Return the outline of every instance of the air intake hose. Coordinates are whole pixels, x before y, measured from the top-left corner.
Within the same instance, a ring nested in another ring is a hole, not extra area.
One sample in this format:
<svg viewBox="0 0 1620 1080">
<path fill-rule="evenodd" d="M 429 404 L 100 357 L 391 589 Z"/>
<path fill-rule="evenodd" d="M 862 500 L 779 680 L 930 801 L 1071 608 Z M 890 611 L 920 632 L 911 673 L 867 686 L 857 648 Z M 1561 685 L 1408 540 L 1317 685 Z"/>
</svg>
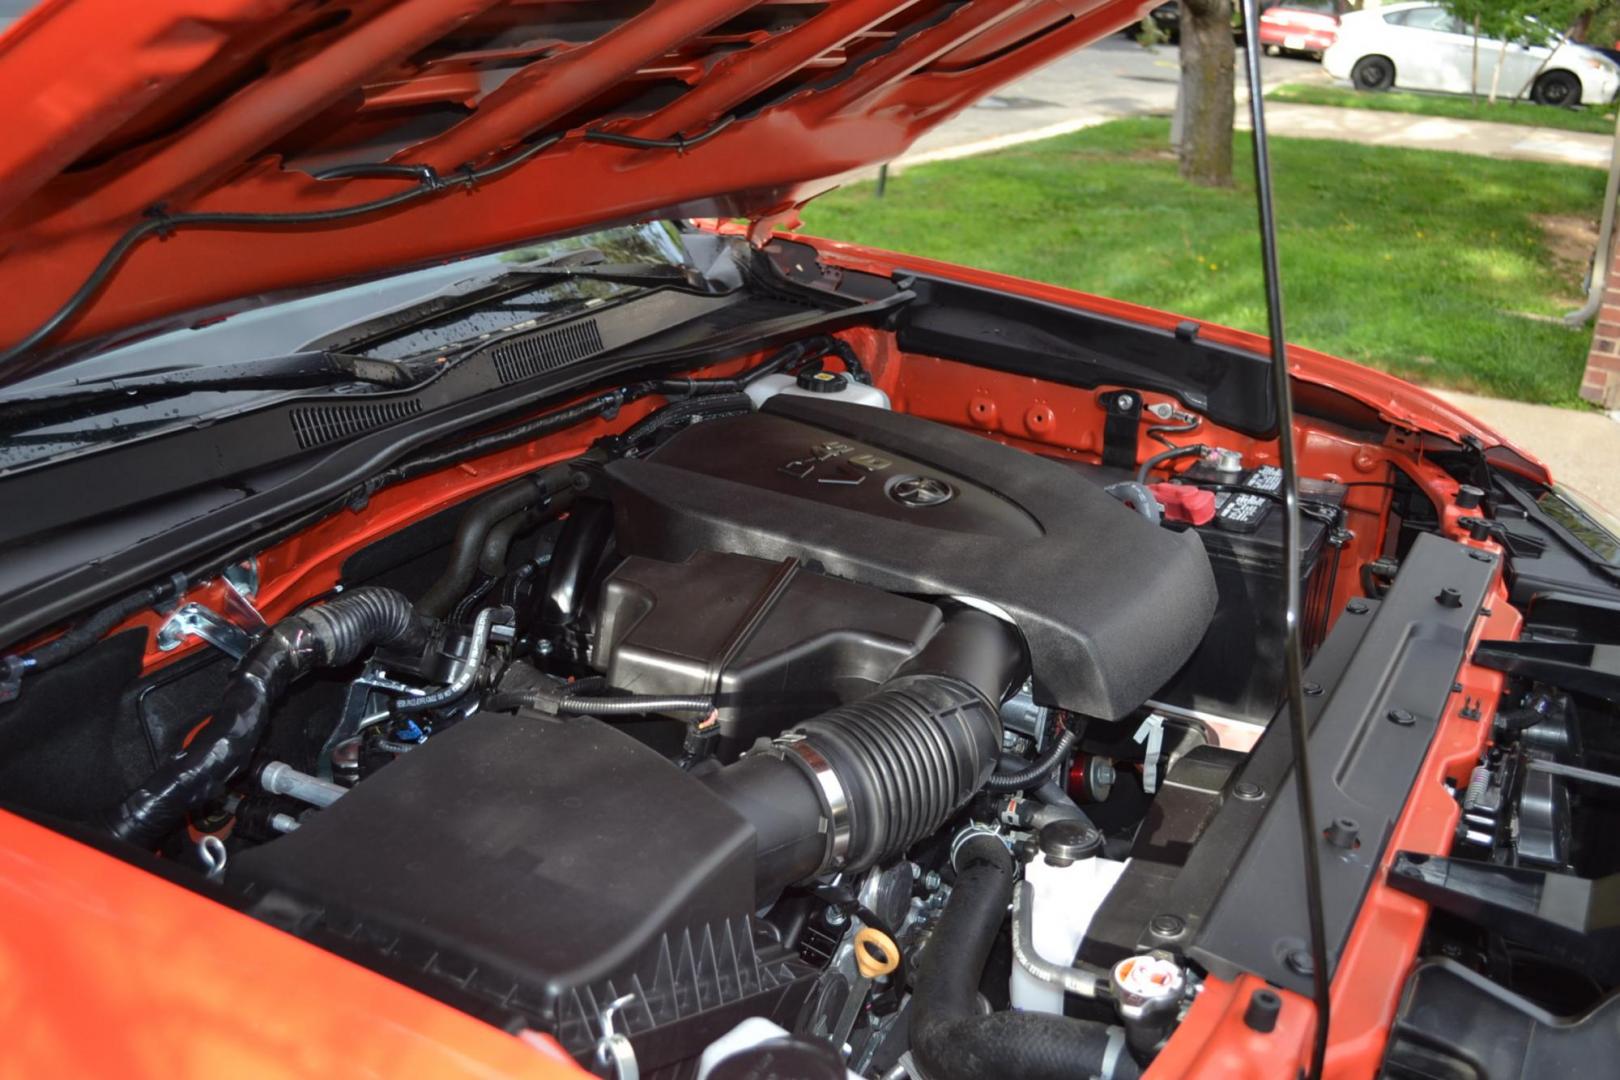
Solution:
<svg viewBox="0 0 1620 1080">
<path fill-rule="evenodd" d="M 294 680 L 316 667 L 336 667 L 350 663 L 372 646 L 419 649 L 426 646 L 426 632 L 407 598 L 395 590 L 365 586 L 283 620 L 268 629 L 238 663 L 212 715 L 187 746 L 176 752 L 109 814 L 108 829 L 114 836 L 151 849 L 184 823 L 187 814 L 220 794 L 226 782 L 247 764 L 260 741 L 271 712 Z"/>
<path fill-rule="evenodd" d="M 760 898 L 775 896 L 785 885 L 835 870 L 857 872 L 893 859 L 939 828 L 984 784 L 994 768 L 1002 744 L 998 705 L 1009 687 L 1022 679 L 1025 662 L 1020 638 L 1010 626 L 980 611 L 966 609 L 953 614 L 925 648 L 873 694 L 808 721 L 778 737 L 772 745 L 706 777 L 706 782 L 753 823 L 758 837 L 757 884 Z"/>
</svg>

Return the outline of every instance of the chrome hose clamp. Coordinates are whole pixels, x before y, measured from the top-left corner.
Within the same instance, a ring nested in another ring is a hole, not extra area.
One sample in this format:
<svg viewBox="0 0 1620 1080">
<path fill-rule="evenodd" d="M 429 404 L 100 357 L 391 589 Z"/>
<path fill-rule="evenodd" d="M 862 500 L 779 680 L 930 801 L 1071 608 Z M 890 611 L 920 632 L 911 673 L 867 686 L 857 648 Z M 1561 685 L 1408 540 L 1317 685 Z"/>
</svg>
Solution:
<svg viewBox="0 0 1620 1080">
<path fill-rule="evenodd" d="M 845 864 L 852 841 L 852 811 L 847 795 L 836 773 L 824 756 L 799 733 L 791 732 L 779 737 L 774 743 L 777 748 L 795 757 L 808 772 L 816 784 L 820 793 L 827 823 L 828 847 L 826 865 L 835 869 Z"/>
</svg>

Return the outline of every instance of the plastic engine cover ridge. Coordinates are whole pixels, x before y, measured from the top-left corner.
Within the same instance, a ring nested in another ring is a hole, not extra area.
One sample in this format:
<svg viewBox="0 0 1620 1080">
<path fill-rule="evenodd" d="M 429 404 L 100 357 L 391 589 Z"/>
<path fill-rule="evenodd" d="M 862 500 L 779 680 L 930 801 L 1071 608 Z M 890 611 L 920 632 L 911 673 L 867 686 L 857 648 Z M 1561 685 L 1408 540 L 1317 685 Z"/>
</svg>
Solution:
<svg viewBox="0 0 1620 1080">
<path fill-rule="evenodd" d="M 758 413 L 699 424 L 680 432 L 645 459 L 621 459 L 608 465 L 620 552 L 678 562 L 710 549 L 778 560 L 793 556 L 834 576 L 896 592 L 971 598 L 997 606 L 1015 621 L 1029 649 L 1038 701 L 1105 719 L 1121 718 L 1150 698 L 1192 654 L 1209 626 L 1216 604 L 1215 580 L 1198 534 L 1156 527 L 1063 465 L 939 423 L 857 405 L 779 395 Z"/>
</svg>

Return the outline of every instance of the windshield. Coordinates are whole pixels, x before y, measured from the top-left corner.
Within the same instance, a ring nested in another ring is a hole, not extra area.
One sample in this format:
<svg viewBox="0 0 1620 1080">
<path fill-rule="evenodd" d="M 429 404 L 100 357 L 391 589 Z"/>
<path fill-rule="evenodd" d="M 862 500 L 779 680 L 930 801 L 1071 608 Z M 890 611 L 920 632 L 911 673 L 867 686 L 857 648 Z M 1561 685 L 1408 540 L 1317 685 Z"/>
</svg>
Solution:
<svg viewBox="0 0 1620 1080">
<path fill-rule="evenodd" d="M 670 273 L 675 284 L 693 265 L 674 223 L 656 222 L 530 244 L 360 284 L 291 298 L 269 298 L 232 315 L 158 333 L 129 344 L 100 351 L 7 387 L 0 394 L 0 472 L 93 445 L 103 445 L 316 390 L 321 393 L 370 394 L 389 388 L 388 380 L 344 378 L 342 371 L 288 374 L 287 359 L 312 350 L 347 351 L 407 368 L 409 360 L 511 331 L 518 331 L 648 290 L 649 284 L 635 281 L 635 271 Z M 93 400 L 68 416 L 38 406 L 68 394 Z M 610 266 L 621 272 L 616 279 L 589 276 L 594 266 Z M 516 280 L 511 288 L 484 289 L 505 278 Z"/>
<path fill-rule="evenodd" d="M 1549 518 L 1561 526 L 1578 542 L 1601 561 L 1620 568 L 1620 522 L 1600 508 L 1588 498 L 1565 486 L 1560 485 L 1549 489 L 1536 500 L 1537 507 Z"/>
</svg>

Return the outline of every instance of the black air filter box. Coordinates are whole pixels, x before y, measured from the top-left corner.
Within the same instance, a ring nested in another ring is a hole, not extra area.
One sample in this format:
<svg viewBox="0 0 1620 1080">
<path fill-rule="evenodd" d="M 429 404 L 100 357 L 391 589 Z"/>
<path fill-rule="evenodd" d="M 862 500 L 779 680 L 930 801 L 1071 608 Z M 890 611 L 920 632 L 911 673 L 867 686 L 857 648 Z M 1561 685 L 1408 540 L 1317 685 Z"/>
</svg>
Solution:
<svg viewBox="0 0 1620 1080">
<path fill-rule="evenodd" d="M 249 894 L 255 915 L 503 1025 L 520 1020 L 553 1035 L 582 1057 L 594 1048 L 600 1007 L 625 992 L 637 995 L 619 1025 L 631 1034 L 644 1070 L 692 1056 L 746 1015 L 775 1016 L 789 1024 L 814 975 L 755 918 L 755 837 L 752 825 L 705 785 L 617 729 L 590 718 L 548 719 L 479 713 L 437 735 L 359 784 L 327 809 L 306 815 L 298 831 L 231 858 L 228 881 Z"/>
<path fill-rule="evenodd" d="M 793 556 L 834 576 L 896 592 L 966 598 L 998 607 L 1014 620 L 1029 646 L 1038 701 L 1095 716 L 1119 719 L 1143 703 L 1184 663 L 1202 638 L 1215 609 L 1216 587 L 1198 535 L 1172 532 L 1153 525 L 1063 465 L 939 423 L 863 406 L 778 395 L 757 413 L 699 424 L 680 432 L 646 459 L 621 459 L 608 466 L 620 551 L 679 563 L 705 549 L 778 560 Z"/>
</svg>

